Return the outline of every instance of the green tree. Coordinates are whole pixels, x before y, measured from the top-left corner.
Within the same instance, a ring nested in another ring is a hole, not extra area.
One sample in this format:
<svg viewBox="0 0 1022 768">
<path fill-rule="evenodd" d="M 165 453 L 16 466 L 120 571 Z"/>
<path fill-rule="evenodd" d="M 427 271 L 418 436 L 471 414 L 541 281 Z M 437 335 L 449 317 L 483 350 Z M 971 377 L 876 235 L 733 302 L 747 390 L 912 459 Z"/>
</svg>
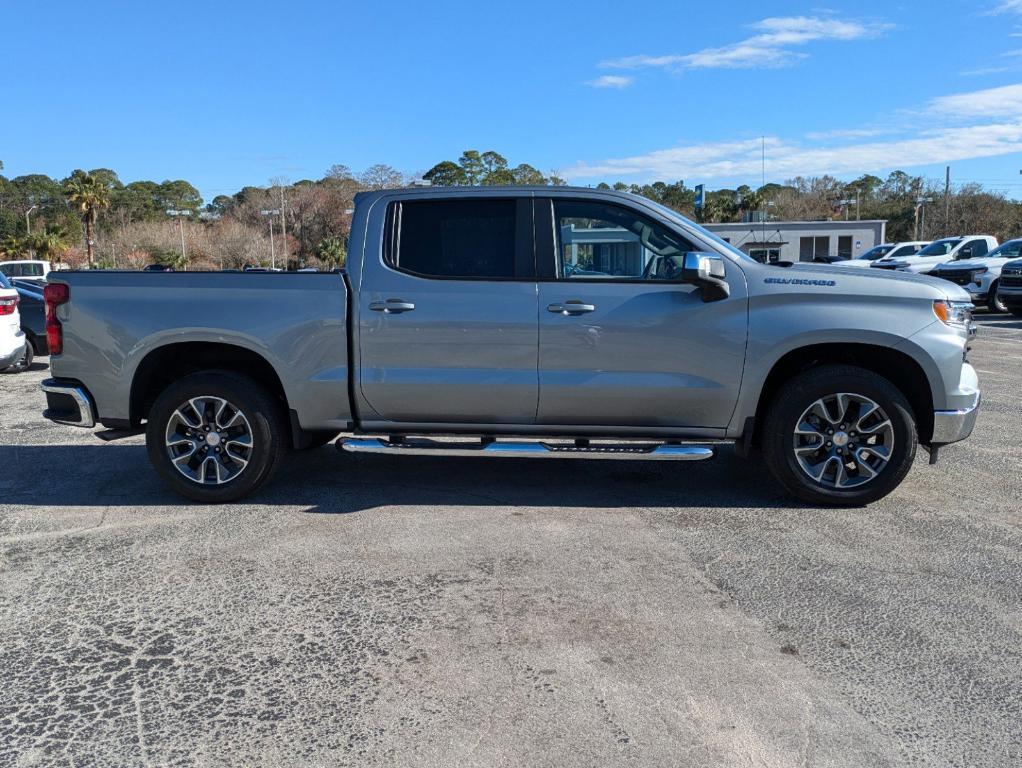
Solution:
<svg viewBox="0 0 1022 768">
<path fill-rule="evenodd" d="M 28 255 L 28 248 L 24 238 L 13 235 L 8 235 L 0 244 L 0 255 L 8 259 L 21 259 Z"/>
<path fill-rule="evenodd" d="M 36 258 L 48 261 L 59 261 L 68 249 L 67 232 L 58 228 L 47 228 L 43 230 L 34 232 L 26 237 L 24 243 L 27 249 L 35 253 Z"/>
<path fill-rule="evenodd" d="M 458 164 L 448 160 L 438 163 L 423 175 L 423 178 L 427 179 L 435 186 L 462 186 L 468 184 L 464 169 Z"/>
<path fill-rule="evenodd" d="M 335 267 L 339 267 L 344 265 L 346 261 L 347 250 L 344 238 L 335 236 L 331 236 L 320 241 L 317 246 L 317 255 L 322 261 L 331 266 Z"/>
<path fill-rule="evenodd" d="M 195 187 L 186 181 L 182 180 L 167 180 L 158 185 L 156 198 L 162 211 L 173 210 L 189 210 L 193 215 L 197 213 L 203 202 L 201 195 Z"/>
<path fill-rule="evenodd" d="M 531 165 L 522 163 L 512 169 L 513 183 L 519 185 L 547 185 L 547 179 L 541 172 Z"/>
<path fill-rule="evenodd" d="M 466 184 L 473 186 L 481 184 L 486 172 L 486 166 L 480 153 L 475 150 L 465 150 L 457 161 L 465 175 Z"/>
<path fill-rule="evenodd" d="M 94 266 L 93 250 L 94 246 L 93 231 L 97 221 L 99 211 L 108 207 L 110 203 L 110 190 L 99 178 L 80 170 L 75 170 L 65 182 L 64 191 L 69 202 L 80 214 L 85 227 L 87 251 L 87 260 L 90 268 Z"/>
<path fill-rule="evenodd" d="M 224 216 L 229 212 L 234 204 L 233 198 L 227 195 L 216 195 L 213 199 L 206 207 L 207 212 L 216 216 Z"/>
<path fill-rule="evenodd" d="M 507 170 L 508 166 L 507 160 L 501 155 L 495 151 L 489 150 L 481 154 L 480 158 L 487 176 Z"/>
</svg>

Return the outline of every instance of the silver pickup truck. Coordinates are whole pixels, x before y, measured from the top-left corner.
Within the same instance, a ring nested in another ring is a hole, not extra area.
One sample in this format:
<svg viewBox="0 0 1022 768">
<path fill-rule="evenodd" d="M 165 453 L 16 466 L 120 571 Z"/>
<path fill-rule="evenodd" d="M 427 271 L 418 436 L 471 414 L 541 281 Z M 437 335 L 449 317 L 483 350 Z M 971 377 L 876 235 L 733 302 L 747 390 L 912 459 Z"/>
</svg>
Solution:
<svg viewBox="0 0 1022 768">
<path fill-rule="evenodd" d="M 770 471 L 792 495 L 814 504 L 861 505 L 886 495 L 905 477 L 922 442 L 934 461 L 939 447 L 970 435 L 981 399 L 976 373 L 965 357 L 974 329 L 970 296 L 955 284 L 916 275 L 805 264 L 760 264 L 675 212 L 640 197 L 596 189 L 546 188 L 407 189 L 360 194 L 356 200 L 346 273 L 312 274 L 53 272 L 46 294 L 53 378 L 44 383 L 50 420 L 86 427 L 103 423 L 108 438 L 145 431 L 148 454 L 158 474 L 183 496 L 205 502 L 236 500 L 267 482 L 287 451 L 337 441 L 343 451 L 379 454 L 685 461 L 711 458 L 721 444 L 733 444 L 741 456 L 760 450 Z"/>
</svg>

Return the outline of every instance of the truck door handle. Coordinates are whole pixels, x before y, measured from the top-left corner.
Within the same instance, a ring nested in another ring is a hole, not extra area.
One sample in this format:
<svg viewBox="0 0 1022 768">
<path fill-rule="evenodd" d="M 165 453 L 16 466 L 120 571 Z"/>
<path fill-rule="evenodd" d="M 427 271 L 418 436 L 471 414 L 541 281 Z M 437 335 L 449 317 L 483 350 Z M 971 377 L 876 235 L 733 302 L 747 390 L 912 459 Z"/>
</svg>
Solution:
<svg viewBox="0 0 1022 768">
<path fill-rule="evenodd" d="M 569 300 L 563 303 L 553 303 L 547 306 L 547 310 L 552 313 L 557 313 L 565 315 L 574 315 L 588 313 L 596 310 L 596 305 L 585 303 L 579 300 Z"/>
<path fill-rule="evenodd" d="M 386 314 L 396 314 L 411 311 L 415 309 L 414 303 L 398 299 L 387 299 L 389 300 L 373 302 L 369 304 L 369 309 L 373 311 L 382 312 Z"/>
</svg>

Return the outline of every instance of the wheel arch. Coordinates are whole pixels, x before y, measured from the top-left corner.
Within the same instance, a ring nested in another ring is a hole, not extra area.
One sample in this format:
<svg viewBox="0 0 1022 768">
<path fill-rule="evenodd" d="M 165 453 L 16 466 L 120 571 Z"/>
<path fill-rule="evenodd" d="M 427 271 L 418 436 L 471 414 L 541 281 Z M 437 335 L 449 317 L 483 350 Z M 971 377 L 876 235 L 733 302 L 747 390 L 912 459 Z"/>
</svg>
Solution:
<svg viewBox="0 0 1022 768">
<path fill-rule="evenodd" d="M 245 375 L 262 385 L 281 405 L 286 421 L 289 413 L 288 398 L 282 382 L 275 368 L 265 357 L 250 349 L 235 344 L 206 341 L 186 341 L 162 345 L 148 352 L 135 369 L 131 385 L 129 401 L 129 421 L 135 428 L 146 418 L 156 399 L 170 384 L 186 375 L 204 370 L 227 370 Z"/>
<path fill-rule="evenodd" d="M 875 373 L 887 379 L 903 393 L 913 410 L 920 442 L 926 444 L 932 436 L 934 404 L 930 380 L 922 366 L 908 353 L 889 347 L 865 343 L 842 342 L 813 344 L 790 350 L 775 362 L 765 380 L 758 399 L 755 414 L 755 431 L 752 437 L 753 444 L 758 444 L 766 410 L 786 381 L 801 372 L 820 365 L 831 364 L 853 365 Z"/>
</svg>

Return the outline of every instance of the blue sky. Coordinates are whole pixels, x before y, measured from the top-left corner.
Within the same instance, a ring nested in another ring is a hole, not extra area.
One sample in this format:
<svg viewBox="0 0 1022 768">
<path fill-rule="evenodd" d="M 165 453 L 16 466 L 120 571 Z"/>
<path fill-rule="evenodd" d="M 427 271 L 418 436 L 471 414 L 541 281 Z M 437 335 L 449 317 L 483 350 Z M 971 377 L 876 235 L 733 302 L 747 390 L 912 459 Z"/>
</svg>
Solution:
<svg viewBox="0 0 1022 768">
<path fill-rule="evenodd" d="M 902 169 L 939 178 L 949 162 L 955 182 L 978 181 L 1022 199 L 1022 0 L 841 1 L 704 3 L 588 0 L 584 3 L 532 2 L 280 2 L 4 2 L 0 56 L 6 76 L 4 119 L 0 120 L 0 158 L 9 177 L 37 171 L 61 178 L 75 168 L 112 167 L 124 180 L 185 178 L 208 198 L 276 178 L 319 178 L 334 162 L 360 169 L 381 161 L 411 174 L 469 148 L 498 150 L 513 163 L 527 162 L 577 183 L 662 180 L 734 186 L 761 182 L 760 137 L 766 137 L 766 181 L 831 172 L 843 178 Z"/>
</svg>

